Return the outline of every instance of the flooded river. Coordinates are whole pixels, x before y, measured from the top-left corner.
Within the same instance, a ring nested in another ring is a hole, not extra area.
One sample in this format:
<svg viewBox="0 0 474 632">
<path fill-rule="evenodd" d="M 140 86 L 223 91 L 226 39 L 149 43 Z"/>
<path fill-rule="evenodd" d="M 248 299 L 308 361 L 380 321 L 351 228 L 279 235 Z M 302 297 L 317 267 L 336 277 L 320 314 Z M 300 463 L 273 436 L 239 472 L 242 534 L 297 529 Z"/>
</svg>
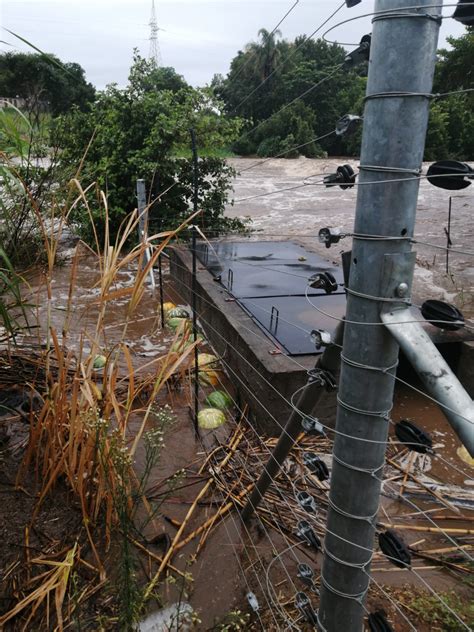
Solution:
<svg viewBox="0 0 474 632">
<path fill-rule="evenodd" d="M 229 217 L 250 217 L 254 228 L 261 238 L 278 239 L 280 235 L 301 243 L 325 256 L 337 260 L 341 251 L 350 249 L 351 242 L 348 238 L 328 251 L 317 239 L 319 229 L 328 226 L 337 227 L 348 232 L 353 231 L 357 188 L 342 190 L 338 187 L 328 188 L 324 186 L 300 186 L 310 175 L 334 173 L 339 165 L 350 164 L 357 174 L 358 162 L 352 159 L 309 159 L 301 157 L 295 160 L 236 158 L 228 160 L 239 174 L 234 181 L 234 205 L 227 208 Z M 444 190 L 433 186 L 425 179 L 420 180 L 415 239 L 445 248 L 447 236 L 449 200 L 452 196 L 451 240 L 453 248 L 474 253 L 474 186 L 458 192 Z M 446 251 L 420 243 L 414 246 L 417 256 L 414 291 L 415 299 L 437 298 L 454 302 L 469 316 L 474 316 L 474 255 L 449 253 L 449 272 L 446 272 Z M 311 182 L 321 182 L 322 177 L 315 177 Z"/>
</svg>

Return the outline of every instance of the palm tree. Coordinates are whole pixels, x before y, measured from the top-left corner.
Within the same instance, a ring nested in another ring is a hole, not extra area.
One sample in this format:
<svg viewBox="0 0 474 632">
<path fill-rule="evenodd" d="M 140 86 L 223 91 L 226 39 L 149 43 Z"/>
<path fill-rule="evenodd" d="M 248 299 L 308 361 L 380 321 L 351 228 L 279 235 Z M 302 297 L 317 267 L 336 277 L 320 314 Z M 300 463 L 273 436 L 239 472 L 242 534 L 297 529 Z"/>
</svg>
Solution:
<svg viewBox="0 0 474 632">
<path fill-rule="evenodd" d="M 259 30 L 258 34 L 262 42 L 254 45 L 255 57 L 255 67 L 257 68 L 262 80 L 267 79 L 273 72 L 277 66 L 280 55 L 280 51 L 278 45 L 277 38 L 282 36 L 279 30 L 269 32 L 263 28 Z"/>
</svg>

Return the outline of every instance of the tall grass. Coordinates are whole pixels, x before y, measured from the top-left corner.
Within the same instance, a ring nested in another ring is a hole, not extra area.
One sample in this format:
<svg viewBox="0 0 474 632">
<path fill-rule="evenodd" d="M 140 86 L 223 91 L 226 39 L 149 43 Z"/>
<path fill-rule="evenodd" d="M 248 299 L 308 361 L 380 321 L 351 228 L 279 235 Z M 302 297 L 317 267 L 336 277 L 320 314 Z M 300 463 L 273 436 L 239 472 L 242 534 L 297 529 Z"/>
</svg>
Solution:
<svg viewBox="0 0 474 632">
<path fill-rule="evenodd" d="M 31 519 L 33 526 L 45 501 L 58 485 L 65 486 L 80 509 L 83 533 L 93 554 L 88 568 L 96 574 L 97 587 L 115 580 L 119 611 L 114 629 L 132 630 L 139 617 L 143 602 L 136 575 L 132 543 L 140 537 L 144 524 L 155 519 L 157 508 L 146 500 L 147 481 L 160 456 L 165 428 L 172 422 L 172 414 L 167 409 L 157 410 L 156 402 L 170 380 L 185 376 L 196 342 L 176 352 L 170 350 L 137 370 L 127 344 L 129 325 L 144 296 L 147 276 L 163 250 L 195 216 L 176 229 L 151 236 L 147 243 L 128 249 L 139 223 L 136 211 L 125 219 L 114 242 L 110 238 L 107 196 L 92 183 L 83 189 L 80 172 L 88 151 L 65 190 L 55 191 L 56 156 L 47 151 L 47 164 L 39 167 L 37 159 L 43 150 L 49 121 L 44 117 L 32 118 L 13 108 L 0 111 L 0 234 L 6 250 L 0 250 L 0 318 L 9 339 L 23 324 L 29 312 L 21 293 L 22 278 L 15 273 L 14 264 L 24 267 L 41 257 L 46 307 L 46 321 L 36 323 L 45 340 L 42 362 L 47 388 L 41 393 L 45 402 L 39 412 L 30 414 L 28 439 L 16 479 L 18 488 L 34 473 L 38 496 Z M 73 210 L 82 206 L 94 232 L 95 210 L 92 204 L 100 207 L 107 228 L 102 242 L 95 233 L 95 246 L 88 255 L 95 258 L 99 276 L 95 323 L 81 332 L 79 346 L 72 343 L 71 330 L 76 308 L 75 300 L 81 243 L 71 262 L 67 305 L 62 326 L 56 329 L 52 316 L 56 301 L 54 280 L 59 244 Z M 50 622 L 54 620 L 54 629 L 61 630 L 77 604 L 64 611 L 65 597 L 78 586 L 69 584 L 71 577 L 76 577 L 75 566 L 81 558 L 79 542 L 82 536 L 77 534 L 76 542 L 60 560 L 40 559 L 36 562 L 49 570 L 35 577 L 36 589 L 19 591 L 16 605 L 0 618 L 0 625 L 20 619 L 23 629 L 50 629 Z M 126 316 L 114 346 L 106 350 L 105 364 L 99 371 L 95 365 L 96 358 L 104 353 L 105 325 L 109 311 L 117 300 L 127 302 Z M 135 272 L 129 286 L 118 289 L 118 278 L 124 270 Z M 114 546 L 118 554 L 117 568 L 107 567 L 107 556 Z M 138 449 L 145 454 L 142 469 L 136 469 L 135 462 Z M 138 430 L 131 428 L 131 420 L 138 412 L 141 419 Z M 146 248 L 153 248 L 153 257 L 145 263 Z M 25 246 L 36 254 L 31 259 L 25 255 Z"/>
<path fill-rule="evenodd" d="M 51 201 L 54 196 L 59 167 L 57 150 L 48 149 L 50 117 L 43 113 L 34 112 L 24 113 L 14 107 L 0 109 L 0 237 L 4 251 L 16 267 L 26 268 L 32 263 L 37 262 L 41 254 L 41 233 L 38 221 L 38 212 L 43 213 L 51 206 Z"/>
<path fill-rule="evenodd" d="M 153 521 L 156 509 L 151 507 L 145 496 L 147 480 L 159 458 L 165 421 L 171 416 L 162 412 L 157 417 L 156 400 L 170 379 L 186 372 L 187 364 L 197 342 L 178 353 L 170 350 L 146 364 L 146 371 L 136 372 L 127 343 L 129 324 L 144 296 L 147 275 L 166 245 L 180 233 L 187 223 L 174 230 L 151 236 L 147 242 L 129 250 L 127 245 L 136 231 L 138 219 L 136 212 L 125 220 L 115 241 L 111 242 L 108 229 L 101 244 L 98 240 L 90 256 L 95 257 L 99 274 L 96 321 L 92 327 L 81 332 L 79 348 L 70 347 L 70 328 L 76 306 L 74 300 L 79 262 L 79 246 L 71 264 L 67 307 L 60 332 L 53 325 L 52 312 L 55 303 L 54 276 L 58 250 L 58 240 L 73 208 L 82 203 L 93 221 L 89 191 L 94 191 L 94 184 L 83 190 L 78 178 L 71 181 L 67 204 L 52 207 L 48 215 L 56 221 L 47 223 L 41 210 L 33 204 L 40 230 L 46 265 L 43 270 L 46 298 L 46 321 L 42 325 L 46 339 L 44 359 L 48 388 L 44 395 L 44 405 L 37 415 L 31 413 L 28 442 L 17 476 L 17 486 L 23 485 L 28 472 L 35 472 L 39 493 L 31 522 L 34 523 L 45 500 L 59 484 L 67 486 L 80 507 L 83 527 L 92 552 L 98 581 L 104 582 L 109 578 L 105 558 L 112 544 L 120 543 L 119 567 L 116 579 L 121 605 L 117 629 L 130 630 L 139 618 L 142 601 L 135 574 L 131 543 L 138 534 L 137 520 L 140 512 Z M 106 353 L 105 365 L 99 372 L 94 365 L 97 356 L 103 352 L 105 323 L 109 309 L 117 299 L 127 299 L 126 315 L 118 341 Z M 39 608 L 40 602 L 27 596 L 3 620 L 30 607 L 30 615 Z M 134 270 L 134 278 L 129 287 L 117 289 L 118 276 L 125 270 Z M 143 445 L 145 460 L 142 471 L 136 470 L 134 463 L 137 452 Z M 108 221 L 107 198 L 100 190 L 95 196 Z M 136 432 L 130 429 L 132 416 L 139 412 L 142 419 Z M 153 256 L 145 265 L 145 250 L 153 247 Z M 61 617 L 56 613 L 58 629 L 62 629 Z M 73 566 L 74 556 L 67 562 Z"/>
</svg>

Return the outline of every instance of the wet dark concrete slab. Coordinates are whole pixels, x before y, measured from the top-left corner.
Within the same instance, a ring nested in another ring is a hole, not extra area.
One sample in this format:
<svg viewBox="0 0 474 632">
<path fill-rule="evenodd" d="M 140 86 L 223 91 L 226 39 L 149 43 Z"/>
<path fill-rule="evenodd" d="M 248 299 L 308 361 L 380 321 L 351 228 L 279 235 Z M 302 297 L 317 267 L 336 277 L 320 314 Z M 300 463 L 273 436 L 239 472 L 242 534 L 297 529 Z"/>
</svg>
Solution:
<svg viewBox="0 0 474 632">
<path fill-rule="evenodd" d="M 262 329 L 264 335 L 275 341 L 276 345 L 291 356 L 311 355 L 316 352 L 310 334 L 311 330 L 317 327 L 333 333 L 339 320 L 345 314 L 345 298 L 342 270 L 316 253 L 307 252 L 301 245 L 286 241 L 245 241 L 226 241 L 200 242 L 197 247 L 198 258 L 205 268 L 209 270 L 216 282 L 224 287 Z M 314 275 L 323 272 L 329 272 L 337 282 L 337 288 L 330 296 L 321 288 L 308 288 L 308 282 Z M 313 305 L 308 302 L 308 297 L 312 299 Z"/>
<path fill-rule="evenodd" d="M 287 241 L 246 241 L 214 241 L 198 244 L 197 251 L 200 262 L 237 298 L 255 298 L 289 296 L 304 296 L 309 278 L 319 272 L 331 272 L 340 286 L 336 293 L 343 294 L 343 277 L 341 269 L 317 254 L 306 250 L 303 246 Z M 311 289 L 311 296 L 326 296 L 323 289 Z"/>
<path fill-rule="evenodd" d="M 321 306 L 328 316 L 321 312 L 317 312 L 314 307 L 310 305 L 304 296 L 267 297 L 251 299 L 238 299 L 241 305 L 268 334 L 280 346 L 290 355 L 295 356 L 316 354 L 315 347 L 310 335 L 311 330 L 315 328 L 323 329 L 333 334 L 338 323 L 338 318 L 344 317 L 346 305 L 346 298 L 344 294 L 334 294 L 329 296 L 311 297 L 313 304 Z"/>
</svg>

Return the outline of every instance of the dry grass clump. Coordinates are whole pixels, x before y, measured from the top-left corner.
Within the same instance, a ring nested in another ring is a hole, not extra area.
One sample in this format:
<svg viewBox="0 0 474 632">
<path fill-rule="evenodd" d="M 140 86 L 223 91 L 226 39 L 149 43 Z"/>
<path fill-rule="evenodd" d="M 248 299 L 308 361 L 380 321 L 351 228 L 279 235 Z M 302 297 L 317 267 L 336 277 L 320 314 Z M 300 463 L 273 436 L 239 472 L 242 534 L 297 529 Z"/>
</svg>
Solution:
<svg viewBox="0 0 474 632">
<path fill-rule="evenodd" d="M 83 204 L 92 218 L 88 193 L 93 187 L 83 190 L 78 180 L 71 182 L 69 206 L 52 208 L 49 224 L 39 215 L 46 261 L 44 274 L 47 322 L 38 324 L 46 338 L 43 351 L 35 356 L 35 363 L 41 369 L 43 406 L 29 415 L 29 432 L 25 450 L 16 478 L 17 488 L 21 488 L 34 471 L 38 496 L 31 519 L 33 526 L 47 498 L 60 486 L 67 488 L 72 502 L 80 508 L 83 532 L 91 552 L 89 561 L 81 557 L 80 533 L 74 545 L 57 558 L 49 559 L 44 555 L 28 560 L 30 579 L 16 590 L 16 604 L 0 618 L 0 625 L 17 622 L 21 629 L 31 629 L 32 622 L 50 629 L 63 630 L 71 609 L 70 598 L 64 613 L 65 596 L 70 592 L 70 581 L 76 563 L 85 564 L 92 575 L 91 584 L 102 587 L 112 575 L 120 605 L 114 629 L 131 629 L 140 616 L 143 600 L 136 577 L 132 543 L 140 537 L 136 517 L 154 520 L 157 507 L 150 504 L 145 495 L 148 477 L 159 459 L 165 429 L 173 421 L 171 410 L 158 408 L 156 402 L 169 383 L 185 377 L 189 358 L 199 340 L 178 352 L 170 350 L 139 368 L 135 367 L 126 341 L 129 325 L 144 295 L 147 275 L 168 243 L 175 238 L 185 226 L 150 237 L 147 243 L 129 248 L 139 220 L 136 213 L 126 219 L 114 243 L 110 242 L 108 230 L 102 245 L 96 240 L 96 249 L 89 254 L 96 257 L 99 279 L 94 307 L 95 325 L 80 332 L 80 345 L 70 343 L 71 323 L 76 306 L 74 298 L 79 262 L 79 249 L 72 261 L 67 306 L 61 332 L 53 326 L 52 312 L 55 302 L 53 276 L 58 253 L 58 241 L 73 206 Z M 103 357 L 104 331 L 108 311 L 115 301 L 126 299 L 126 316 L 113 347 Z M 123 271 L 134 272 L 133 280 L 127 287 L 118 287 L 118 277 Z M 106 557 L 112 546 L 119 550 L 113 570 L 108 569 Z M 107 198 L 100 191 L 97 198 L 108 220 Z M 145 455 L 139 469 L 135 464 L 138 449 Z M 145 263 L 145 250 L 153 247 L 152 259 Z M 139 428 L 131 429 L 131 419 L 139 416 Z M 38 575 L 33 570 L 40 564 L 45 569 Z M 182 332 L 177 332 L 174 343 Z"/>
</svg>

